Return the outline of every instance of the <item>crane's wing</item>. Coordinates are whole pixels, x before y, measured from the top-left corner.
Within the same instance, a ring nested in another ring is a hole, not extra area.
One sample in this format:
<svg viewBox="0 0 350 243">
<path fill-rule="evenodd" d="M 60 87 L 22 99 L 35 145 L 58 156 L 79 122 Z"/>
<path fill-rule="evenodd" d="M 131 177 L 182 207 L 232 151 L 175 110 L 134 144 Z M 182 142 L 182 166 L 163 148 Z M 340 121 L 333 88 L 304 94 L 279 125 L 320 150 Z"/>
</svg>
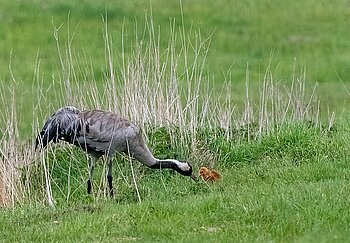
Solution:
<svg viewBox="0 0 350 243">
<path fill-rule="evenodd" d="M 77 124 L 79 124 L 79 115 L 77 110 L 72 110 L 72 107 L 67 108 L 65 107 L 60 109 L 49 118 L 46 122 L 40 133 L 38 135 L 36 139 L 35 148 L 39 146 L 43 148 L 52 140 L 55 144 L 60 140 L 66 140 L 69 133 L 69 137 L 77 131 Z"/>
<path fill-rule="evenodd" d="M 130 123 L 127 119 L 121 117 L 113 113 L 104 111 L 96 110 L 92 110 L 90 111 L 85 111 L 81 112 L 80 117 L 80 123 L 76 125 L 78 131 L 77 135 L 74 140 L 74 143 L 79 145 L 84 149 L 91 153 L 102 154 L 112 154 L 117 151 L 122 152 L 126 151 L 127 147 L 127 137 L 131 139 L 136 136 L 134 125 Z"/>
</svg>

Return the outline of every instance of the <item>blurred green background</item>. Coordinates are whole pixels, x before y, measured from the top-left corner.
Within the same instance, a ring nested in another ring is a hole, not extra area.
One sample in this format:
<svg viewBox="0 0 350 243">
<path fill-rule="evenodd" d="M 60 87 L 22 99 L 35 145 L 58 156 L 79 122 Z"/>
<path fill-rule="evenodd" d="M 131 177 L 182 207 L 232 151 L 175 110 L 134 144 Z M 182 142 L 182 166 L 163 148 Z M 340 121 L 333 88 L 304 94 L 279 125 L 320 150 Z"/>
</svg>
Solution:
<svg viewBox="0 0 350 243">
<path fill-rule="evenodd" d="M 121 36 L 124 23 L 126 41 L 134 39 L 135 32 L 142 34 L 145 23 L 145 14 L 153 16 L 155 27 L 160 29 L 162 47 L 166 48 L 170 31 L 170 24 L 175 18 L 176 28 L 183 28 L 186 33 L 199 33 L 204 39 L 211 35 L 211 42 L 207 59 L 207 67 L 208 73 L 218 89 L 223 85 L 225 79 L 231 80 L 233 89 L 238 91 L 233 97 L 235 102 L 242 101 L 247 66 L 249 66 L 250 83 L 257 83 L 263 75 L 270 60 L 274 78 L 278 81 L 290 81 L 294 75 L 298 76 L 305 67 L 307 84 L 311 87 L 319 82 L 318 94 L 325 109 L 334 110 L 339 114 L 347 113 L 350 97 L 343 86 L 349 87 L 350 30 L 349 32 L 350 2 L 345 0 L 328 1 L 320 0 L 292 1 L 270 0 L 263 1 L 255 0 L 250 1 L 236 0 L 198 1 L 163 1 L 159 0 L 143 1 L 98 1 L 86 0 L 82 1 L 62 0 L 55 1 L 33 0 L 22 1 L 18 0 L 9 1 L 0 0 L 0 79 L 5 85 L 14 78 L 21 83 L 24 88 L 33 86 L 33 80 L 36 58 L 40 58 L 40 68 L 39 73 L 43 78 L 44 85 L 49 86 L 53 79 L 52 75 L 61 71 L 54 35 L 55 28 L 61 36 L 59 41 L 63 46 L 67 41 L 68 26 L 73 39 L 72 43 L 77 54 L 81 49 L 91 63 L 97 82 L 102 82 L 103 73 L 106 69 L 103 33 L 104 25 L 102 18 L 107 14 L 110 35 L 113 37 L 113 45 L 117 51 L 121 49 Z"/>
</svg>

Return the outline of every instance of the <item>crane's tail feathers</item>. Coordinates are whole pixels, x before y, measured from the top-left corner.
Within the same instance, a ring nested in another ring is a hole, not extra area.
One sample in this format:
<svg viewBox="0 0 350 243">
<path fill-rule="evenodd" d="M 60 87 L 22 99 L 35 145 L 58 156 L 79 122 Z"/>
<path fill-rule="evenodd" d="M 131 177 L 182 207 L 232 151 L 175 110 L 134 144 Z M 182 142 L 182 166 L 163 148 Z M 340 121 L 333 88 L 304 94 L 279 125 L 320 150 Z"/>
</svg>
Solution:
<svg viewBox="0 0 350 243">
<path fill-rule="evenodd" d="M 52 141 L 56 143 L 58 142 L 61 135 L 61 132 L 59 128 L 59 124 L 54 125 L 56 126 L 44 126 L 43 130 L 40 132 L 36 139 L 35 144 L 35 149 L 37 149 L 40 145 L 40 148 L 42 148 L 46 147 L 47 144 Z"/>
<path fill-rule="evenodd" d="M 35 150 L 39 147 L 44 148 L 48 143 L 52 141 L 55 143 L 59 142 L 59 140 L 65 140 L 72 143 L 72 136 L 75 136 L 77 131 L 80 127 L 79 118 L 79 110 L 74 107 L 68 106 L 60 109 L 53 114 L 46 122 L 44 126 L 39 134 L 36 139 L 35 146 Z"/>
</svg>

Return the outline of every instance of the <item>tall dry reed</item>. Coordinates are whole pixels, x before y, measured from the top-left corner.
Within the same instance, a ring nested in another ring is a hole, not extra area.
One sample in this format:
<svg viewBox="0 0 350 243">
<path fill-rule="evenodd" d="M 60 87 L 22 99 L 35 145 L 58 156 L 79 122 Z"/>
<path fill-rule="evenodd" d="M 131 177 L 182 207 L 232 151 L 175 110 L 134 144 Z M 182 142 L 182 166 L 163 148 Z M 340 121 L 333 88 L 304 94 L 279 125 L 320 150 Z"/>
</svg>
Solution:
<svg viewBox="0 0 350 243">
<path fill-rule="evenodd" d="M 103 82 L 97 82 L 92 67 L 79 65 L 82 61 L 86 62 L 86 54 L 80 55 L 74 52 L 74 39 L 68 24 L 66 44 L 61 45 L 59 28 L 53 29 L 57 45 L 58 59 L 61 70 L 58 76 L 52 76 L 52 83 L 45 91 L 43 87 L 43 77 L 40 73 L 40 59 L 38 55 L 35 66 L 32 93 L 26 95 L 35 97 L 33 107 L 33 117 L 31 121 L 24 117 L 18 120 L 20 106 L 15 96 L 16 92 L 6 87 L 2 88 L 1 99 L 3 110 L 0 117 L 1 130 L 0 151 L 0 206 L 13 206 L 17 203 L 39 201 L 54 205 L 54 199 L 52 193 L 52 180 L 47 155 L 56 147 L 52 146 L 45 152 L 34 152 L 32 141 L 46 118 L 60 106 L 74 105 L 82 109 L 103 109 L 113 111 L 137 123 L 146 133 L 150 127 L 166 127 L 171 135 L 171 142 L 179 144 L 189 154 L 196 151 L 196 131 L 201 128 L 222 128 L 226 133 L 226 139 L 232 139 L 234 130 L 246 129 L 249 139 L 258 139 L 283 123 L 308 121 L 316 126 L 320 125 L 319 101 L 316 96 L 316 87 L 308 92 L 305 87 L 306 81 L 304 73 L 299 77 L 294 77 L 288 85 L 282 85 L 274 79 L 270 66 L 266 67 L 262 80 L 250 80 L 249 70 L 247 66 L 246 75 L 245 100 L 244 104 L 232 104 L 232 82 L 227 76 L 221 95 L 212 92 L 211 83 L 215 82 L 210 77 L 206 63 L 211 37 L 203 39 L 199 31 L 193 35 L 187 34 L 184 28 L 177 29 L 174 19 L 170 24 L 171 33 L 166 47 L 161 46 L 161 30 L 155 26 L 151 17 L 146 17 L 145 35 L 136 37 L 131 48 L 126 51 L 125 40 L 122 29 L 122 50 L 115 50 L 106 19 L 104 19 L 105 62 L 106 70 L 103 74 Z M 31 187 L 33 165 L 39 167 L 42 174 L 40 182 L 42 186 L 41 194 L 34 196 Z M 22 141 L 18 126 L 19 122 L 32 122 L 32 138 L 29 142 Z M 259 93 L 252 93 L 250 84 L 260 83 Z M 72 189 L 66 188 L 67 201 Z M 17 81 L 13 79 L 13 88 Z M 7 97 L 12 93 L 12 99 Z M 67 180 L 71 179 L 69 174 Z"/>
</svg>

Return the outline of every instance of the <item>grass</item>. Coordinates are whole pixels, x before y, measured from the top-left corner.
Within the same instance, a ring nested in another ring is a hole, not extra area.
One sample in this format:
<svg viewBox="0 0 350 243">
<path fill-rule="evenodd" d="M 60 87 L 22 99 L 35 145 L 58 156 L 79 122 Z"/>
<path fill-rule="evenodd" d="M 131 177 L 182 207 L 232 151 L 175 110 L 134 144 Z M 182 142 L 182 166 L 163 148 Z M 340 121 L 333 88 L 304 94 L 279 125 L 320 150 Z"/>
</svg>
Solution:
<svg viewBox="0 0 350 243">
<path fill-rule="evenodd" d="M 325 1 L 270 1 L 266 2 L 254 1 L 248 4 L 243 1 L 228 1 L 222 0 L 215 3 L 204 3 L 200 1 L 182 2 L 186 29 L 193 25 L 193 30 L 201 29 L 204 37 L 215 30 L 209 58 L 209 63 L 212 72 L 217 75 L 228 70 L 231 64 L 235 61 L 238 80 L 244 80 L 244 71 L 247 61 L 251 64 L 252 70 L 259 72 L 259 65 L 268 63 L 269 53 L 274 50 L 276 64 L 280 63 L 279 68 L 281 76 L 292 73 L 294 58 L 298 59 L 302 65 L 307 65 L 311 80 L 321 82 L 337 81 L 335 71 L 347 81 L 346 71 L 347 41 L 348 37 L 346 33 L 347 2 L 339 0 L 329 4 Z M 71 12 L 70 16 L 73 28 L 78 24 L 76 44 L 83 46 L 86 52 L 90 54 L 96 53 L 96 73 L 100 71 L 100 65 L 99 55 L 103 57 L 104 47 L 101 43 L 101 21 L 100 14 L 107 10 L 113 30 L 119 33 L 124 20 L 130 24 L 135 18 L 141 27 L 144 22 L 144 10 L 150 12 L 151 6 L 155 20 L 155 26 L 161 26 L 162 36 L 167 36 L 169 32 L 169 18 L 174 17 L 178 20 L 177 26 L 181 26 L 181 14 L 179 1 L 172 1 L 165 7 L 161 1 L 146 2 L 142 1 L 133 1 L 132 3 L 103 1 L 101 2 L 85 1 L 79 4 L 73 1 L 57 1 L 50 3 L 39 1 L 26 2 L 20 1 L 4 2 L 3 15 L 3 34 L 5 41 L 2 52 L 7 54 L 3 58 L 3 63 L 8 63 L 8 51 L 14 49 L 14 64 L 24 59 L 26 74 L 21 77 L 30 77 L 32 73 L 32 63 L 39 48 L 41 52 L 49 74 L 56 60 L 52 53 L 54 45 L 52 34 L 52 20 L 58 26 L 67 21 L 67 13 Z M 161 44 L 166 45 L 167 38 L 163 39 Z M 131 41 L 134 35 L 129 32 Z M 114 43 L 120 47 L 119 40 Z M 6 71 L 7 64 L 2 71 Z M 22 71 L 14 68 L 17 72 Z M 11 13 L 16 10 L 16 14 Z"/>
<path fill-rule="evenodd" d="M 342 0 L 330 3 L 323 1 L 269 1 L 259 2 L 223 1 L 204 3 L 197 1 L 183 3 L 183 17 L 178 2 L 169 2 L 166 7 L 159 1 L 151 1 L 152 15 L 149 10 L 150 2 L 139 1 L 114 3 L 85 1 L 83 5 L 63 0 L 47 4 L 39 0 L 30 2 L 17 1 L 5 2 L 1 11 L 3 38 L 0 61 L 11 65 L 1 65 L 2 81 L 0 93 L 0 206 L 0 242 L 80 241 L 131 241 L 152 242 L 156 241 L 213 242 L 346 242 L 349 237 L 349 195 L 348 176 L 349 127 L 346 102 L 349 98 L 342 85 L 347 86 L 346 60 L 347 40 L 346 27 L 347 3 Z M 102 159 L 97 165 L 92 196 L 86 194 L 87 160 L 83 151 L 68 145 L 51 145 L 44 151 L 34 151 L 32 141 L 45 120 L 58 106 L 72 104 L 82 108 L 99 108 L 114 111 L 134 121 L 144 130 L 147 142 L 157 157 L 191 161 L 196 173 L 202 165 L 222 172 L 223 179 L 216 183 L 194 182 L 171 171 L 153 171 L 136 162 L 131 165 L 128 157 L 117 156 L 114 168 L 114 184 L 118 195 L 109 200 L 106 190 L 106 167 Z M 339 83 L 338 74 L 345 84 Z M 321 84 L 314 88 L 315 81 Z"/>
<path fill-rule="evenodd" d="M 143 167 L 137 168 L 139 188 L 143 202 L 139 204 L 132 188 L 123 188 L 123 182 L 117 178 L 118 196 L 113 200 L 96 200 L 77 195 L 75 202 L 59 203 L 55 209 L 39 206 L 30 206 L 24 205 L 15 209 L 3 209 L 0 217 L 3 225 L 2 238 L 9 242 L 28 241 L 102 241 L 191 241 L 225 241 L 233 239 L 238 242 L 294 241 L 301 242 L 333 241 L 342 242 L 349 238 L 348 227 L 350 216 L 348 210 L 349 196 L 347 152 L 348 146 L 343 141 L 348 139 L 348 134 L 344 135 L 343 131 L 328 133 L 301 126 L 285 128 L 279 133 L 272 134 L 260 142 L 248 142 L 233 144 L 230 140 L 224 145 L 219 146 L 218 151 L 224 150 L 226 146 L 235 146 L 235 153 L 227 157 L 225 152 L 219 153 L 218 165 L 223 175 L 223 180 L 215 184 L 206 183 L 202 181 L 196 183 L 171 173 L 151 173 Z M 260 154 L 253 159 L 247 152 L 248 147 L 253 154 Z M 278 149 L 282 144 L 289 144 L 282 150 Z M 308 154 L 301 159 L 298 157 L 304 152 Z"/>
<path fill-rule="evenodd" d="M 160 45 L 163 49 L 167 47 L 171 29 L 168 24 L 175 18 L 175 29 L 182 28 L 182 23 L 187 32 L 194 32 L 199 30 L 204 38 L 212 34 L 212 39 L 207 59 L 207 64 L 210 70 L 209 75 L 214 77 L 216 85 L 213 89 L 220 93 L 220 87 L 230 75 L 236 93 L 232 99 L 237 103 L 242 103 L 242 98 L 239 92 L 244 88 L 247 62 L 249 66 L 252 84 L 256 84 L 270 61 L 270 54 L 273 53 L 272 70 L 275 77 L 282 80 L 290 80 L 295 73 L 294 66 L 295 61 L 299 67 L 306 67 L 308 84 L 320 83 L 320 94 L 324 99 L 324 111 L 328 107 L 342 114 L 348 110 L 346 104 L 350 101 L 340 82 L 338 76 L 347 84 L 349 79 L 347 70 L 349 51 L 347 24 L 348 10 L 347 1 L 339 0 L 332 2 L 310 0 L 306 1 L 252 1 L 248 4 L 244 1 L 230 1 L 222 0 L 210 3 L 199 1 L 183 2 L 183 10 L 184 24 L 182 20 L 179 1 L 171 1 L 165 6 L 160 0 L 127 2 L 121 1 L 85 1 L 79 4 L 74 1 L 57 1 L 50 3 L 40 1 L 2 1 L 1 19 L 2 25 L 0 34 L 2 43 L 0 50 L 0 76 L 3 82 L 11 82 L 10 65 L 12 74 L 25 90 L 39 85 L 32 83 L 35 60 L 38 53 L 41 61 L 40 75 L 43 75 L 43 83 L 46 89 L 52 82 L 52 76 L 60 74 L 61 68 L 57 58 L 56 44 L 53 35 L 54 28 L 59 29 L 61 46 L 67 41 L 67 29 L 69 25 L 71 33 L 76 32 L 72 43 L 77 53 L 88 56 L 87 66 L 92 61 L 92 73 L 98 82 L 102 83 L 105 68 L 105 48 L 102 35 L 103 25 L 101 17 L 107 10 L 114 50 L 120 52 L 122 43 L 120 36 L 123 24 L 127 26 L 124 45 L 132 45 L 135 38 L 134 23 L 138 23 L 138 34 L 142 34 L 145 21 L 145 13 L 153 12 L 154 26 L 161 31 Z M 32 103 L 36 102 L 30 97 L 26 97 Z M 70 20 L 67 24 L 68 14 Z M 30 109 L 25 106 L 23 110 Z"/>
</svg>

